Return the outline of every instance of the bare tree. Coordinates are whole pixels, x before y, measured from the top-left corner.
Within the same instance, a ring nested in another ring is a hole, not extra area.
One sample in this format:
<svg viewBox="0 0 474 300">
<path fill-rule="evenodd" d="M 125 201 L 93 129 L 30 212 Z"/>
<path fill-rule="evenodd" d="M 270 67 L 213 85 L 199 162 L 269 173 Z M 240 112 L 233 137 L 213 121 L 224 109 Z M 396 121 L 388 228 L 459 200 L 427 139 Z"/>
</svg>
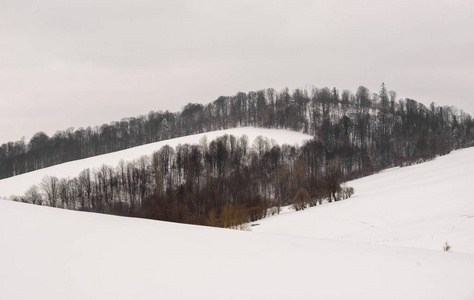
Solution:
<svg viewBox="0 0 474 300">
<path fill-rule="evenodd" d="M 57 202 L 59 190 L 58 187 L 59 181 L 57 177 L 53 176 L 45 176 L 42 180 L 39 185 L 40 189 L 44 192 L 50 204 L 50 206 L 55 207 L 57 206 Z"/>
<path fill-rule="evenodd" d="M 35 185 L 34 185 L 28 189 L 25 194 L 25 200 L 30 203 L 35 204 L 42 205 L 43 199 L 41 194 L 37 186 Z"/>
<path fill-rule="evenodd" d="M 296 210 L 304 210 L 308 205 L 311 200 L 311 198 L 309 194 L 306 189 L 302 188 L 301 187 L 295 195 L 292 201 L 293 207 Z"/>
<path fill-rule="evenodd" d="M 64 178 L 63 178 L 58 181 L 58 186 L 59 200 L 60 198 L 62 208 L 68 208 L 69 204 L 70 190 L 70 185 L 68 180 Z"/>
<path fill-rule="evenodd" d="M 329 202 L 336 201 L 338 200 L 337 193 L 341 190 L 341 186 L 340 186 L 342 178 L 341 165 L 340 159 L 336 158 L 337 159 L 330 160 L 327 165 L 325 178 L 326 188 L 328 192 L 329 196 Z"/>
<path fill-rule="evenodd" d="M 83 209 L 87 207 L 86 206 L 91 204 L 92 185 L 91 178 L 90 169 L 85 169 L 80 173 L 78 178 L 79 182 L 79 189 L 80 189 L 84 192 L 81 199 L 82 201 L 81 205 Z M 83 196 L 87 196 L 87 198 L 88 204 L 86 204 L 85 197 Z"/>
</svg>

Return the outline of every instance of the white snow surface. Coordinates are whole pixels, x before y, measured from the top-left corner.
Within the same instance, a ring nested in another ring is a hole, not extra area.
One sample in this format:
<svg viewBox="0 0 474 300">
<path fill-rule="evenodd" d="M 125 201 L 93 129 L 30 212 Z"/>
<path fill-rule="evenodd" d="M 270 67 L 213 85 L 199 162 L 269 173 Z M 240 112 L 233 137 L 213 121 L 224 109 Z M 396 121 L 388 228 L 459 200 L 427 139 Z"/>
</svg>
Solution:
<svg viewBox="0 0 474 300">
<path fill-rule="evenodd" d="M 135 147 L 124 150 L 79 160 L 69 162 L 0 180 L 0 198 L 8 198 L 12 195 L 22 195 L 33 185 L 38 184 L 46 175 L 53 176 L 60 178 L 76 177 L 83 170 L 88 168 L 92 169 L 97 168 L 105 164 L 114 167 L 118 165 L 120 160 L 131 161 L 139 158 L 144 155 L 150 155 L 164 146 L 168 145 L 174 148 L 180 144 L 198 144 L 205 135 L 208 142 L 225 135 L 232 135 L 239 138 L 245 134 L 248 138 L 249 146 L 251 146 L 257 137 L 261 136 L 266 138 L 270 141 L 274 140 L 277 144 L 300 145 L 305 141 L 314 138 L 310 135 L 282 129 L 271 129 L 247 127 L 240 128 L 228 129 L 181 137 Z"/>
<path fill-rule="evenodd" d="M 440 250 L 447 241 L 453 252 L 474 254 L 474 147 L 456 151 L 431 161 L 409 167 L 389 169 L 375 175 L 348 182 L 347 185 L 354 187 L 355 193 L 350 199 L 321 205 L 298 212 L 290 211 L 284 214 L 256 222 L 258 226 L 252 227 L 253 231 L 311 238 L 326 239 L 436 250 Z"/>
<path fill-rule="evenodd" d="M 70 211 L 9 201 L 0 201 L 0 299 L 365 299 L 474 299 L 474 198 L 471 191 L 474 180 L 474 148 L 454 152 L 430 162 L 410 167 L 391 169 L 347 184 L 355 188 L 355 195 L 348 200 L 325 204 L 299 212 L 290 211 L 261 221 L 248 232 Z M 446 241 L 452 246 L 452 252 L 445 252 L 441 249 Z"/>
<path fill-rule="evenodd" d="M 365 299 L 474 299 L 474 255 L 468 254 L 452 253 L 302 237 L 289 235 L 239 231 L 186 225 L 71 211 L 0 200 L 0 299 Z"/>
</svg>

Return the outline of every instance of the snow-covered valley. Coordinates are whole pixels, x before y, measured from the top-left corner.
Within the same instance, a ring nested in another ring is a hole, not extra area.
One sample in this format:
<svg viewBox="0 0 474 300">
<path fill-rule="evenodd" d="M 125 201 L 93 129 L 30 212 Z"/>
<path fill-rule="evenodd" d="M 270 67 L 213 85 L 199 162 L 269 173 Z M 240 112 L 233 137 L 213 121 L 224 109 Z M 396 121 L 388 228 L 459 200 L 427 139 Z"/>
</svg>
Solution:
<svg viewBox="0 0 474 300">
<path fill-rule="evenodd" d="M 0 201 L 0 299 L 313 299 L 474 299 L 474 198 L 471 191 L 474 180 L 474 148 L 457 151 L 429 162 L 404 168 L 395 168 L 347 183 L 355 189 L 355 194 L 348 200 L 325 204 L 298 212 L 291 211 L 255 222 L 250 231 L 238 231 L 71 211 L 8 201 Z M 11 193 L 10 186 L 27 187 L 36 182 L 19 181 L 15 183 L 7 180 L 0 181 L 0 195 Z M 58 176 L 74 176 L 73 162 L 54 167 L 64 171 L 52 174 Z M 289 144 L 299 142 L 278 132 L 274 138 L 282 137 Z M 96 159 L 101 163 L 115 164 L 104 156 Z M 452 248 L 451 252 L 442 251 L 446 241 Z M 82 162 L 80 168 L 95 167 Z M 254 138 L 247 132 L 250 142 Z"/>
</svg>

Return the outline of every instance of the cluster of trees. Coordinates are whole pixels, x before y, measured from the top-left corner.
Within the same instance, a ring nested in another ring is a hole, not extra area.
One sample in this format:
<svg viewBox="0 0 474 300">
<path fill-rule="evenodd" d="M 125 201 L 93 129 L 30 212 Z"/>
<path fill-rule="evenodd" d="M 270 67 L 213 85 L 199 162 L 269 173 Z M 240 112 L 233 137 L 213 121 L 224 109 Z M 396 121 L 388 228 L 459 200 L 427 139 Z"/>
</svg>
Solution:
<svg viewBox="0 0 474 300">
<path fill-rule="evenodd" d="M 277 213 L 282 205 L 293 204 L 297 210 L 320 203 L 325 199 L 329 201 L 338 201 L 349 197 L 354 192 L 349 188 L 340 188 L 349 167 L 338 157 L 328 160 L 326 155 L 318 155 L 325 152 L 324 142 L 315 140 L 306 143 L 301 147 L 276 144 L 261 136 L 251 143 L 245 135 L 239 138 L 226 135 L 208 143 L 205 138 L 197 145 L 180 145 L 175 148 L 165 146 L 148 157 L 144 156 L 135 161 L 127 162 L 122 161 L 116 166 L 103 166 L 96 170 L 85 169 L 78 177 L 69 179 L 46 176 L 38 186 L 31 187 L 26 194 L 16 200 L 42 205 L 71 209 L 140 217 L 169 221 L 227 227 L 235 227 L 247 222 L 259 219 L 270 213 Z"/>
<path fill-rule="evenodd" d="M 5 178 L 56 164 L 115 151 L 144 144 L 181 136 L 215 130 L 245 126 L 276 128 L 283 128 L 315 135 L 324 145 L 328 156 L 333 158 L 339 155 L 357 162 L 352 166 L 358 170 L 381 168 L 411 162 L 446 153 L 450 150 L 474 145 L 474 122 L 471 116 L 453 107 L 439 107 L 433 103 L 428 107 L 411 99 L 397 99 L 397 94 L 393 91 L 388 91 L 383 83 L 378 93 L 372 93 L 364 86 L 359 87 L 355 93 L 326 88 L 297 89 L 292 92 L 286 89 L 280 92 L 270 89 L 246 93 L 239 92 L 235 96 L 221 97 L 208 105 L 194 104 L 187 104 L 180 113 L 150 112 L 147 116 L 125 119 L 100 126 L 61 131 L 50 137 L 43 132 L 36 133 L 27 144 L 24 140 L 2 144 L 0 148 L 0 178 Z"/>
<path fill-rule="evenodd" d="M 336 201 L 350 197 L 354 192 L 352 188 L 340 186 L 344 181 L 373 173 L 387 167 L 415 163 L 448 153 L 453 149 L 474 145 L 474 122 L 470 116 L 452 107 L 425 106 L 411 99 L 396 100 L 396 92 L 390 91 L 382 84 L 379 93 L 371 93 L 362 85 L 354 94 L 347 90 L 341 92 L 329 88 L 277 92 L 271 89 L 220 98 L 207 105 L 189 104 L 179 113 L 159 112 L 98 127 L 60 132 L 50 138 L 45 133 L 37 133 L 26 145 L 24 141 L 4 144 L 0 149 L 0 171 L 2 178 L 74 159 L 101 154 L 147 143 L 190 134 L 241 126 L 252 126 L 282 128 L 313 134 L 315 138 L 299 147 L 275 144 L 262 136 L 251 142 L 245 137 L 224 136 L 210 142 L 204 139 L 197 145 L 181 145 L 175 148 L 165 146 L 151 156 L 130 162 L 122 162 L 117 166 L 103 166 L 96 170 L 85 169 L 78 177 L 70 179 L 47 177 L 16 200 L 50 206 L 187 223 L 227 227 L 234 227 L 279 211 L 280 206 L 291 204 L 298 210 L 319 204 L 324 200 Z"/>
</svg>

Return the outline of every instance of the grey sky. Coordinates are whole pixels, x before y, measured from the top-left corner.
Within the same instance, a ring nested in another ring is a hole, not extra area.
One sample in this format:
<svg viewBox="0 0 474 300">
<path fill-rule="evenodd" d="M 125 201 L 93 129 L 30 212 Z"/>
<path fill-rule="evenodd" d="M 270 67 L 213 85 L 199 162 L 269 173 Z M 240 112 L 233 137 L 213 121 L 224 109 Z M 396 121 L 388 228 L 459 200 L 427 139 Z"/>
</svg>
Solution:
<svg viewBox="0 0 474 300">
<path fill-rule="evenodd" d="M 472 98 L 474 85 L 474 1 L 377 1 L 373 0 L 271 1 L 151 1 L 46 0 L 40 1 L 0 0 L 0 143 L 31 136 L 40 129 L 51 135 L 57 130 L 98 125 L 112 121 L 160 110 L 178 111 L 188 102 L 209 103 L 219 96 L 272 87 L 279 90 L 287 86 L 291 89 L 311 86 L 356 90 L 359 85 L 367 86 L 372 92 L 378 92 L 381 82 L 398 93 L 399 98 L 411 98 L 426 104 L 453 105 L 474 115 L 474 102 Z"/>
</svg>

